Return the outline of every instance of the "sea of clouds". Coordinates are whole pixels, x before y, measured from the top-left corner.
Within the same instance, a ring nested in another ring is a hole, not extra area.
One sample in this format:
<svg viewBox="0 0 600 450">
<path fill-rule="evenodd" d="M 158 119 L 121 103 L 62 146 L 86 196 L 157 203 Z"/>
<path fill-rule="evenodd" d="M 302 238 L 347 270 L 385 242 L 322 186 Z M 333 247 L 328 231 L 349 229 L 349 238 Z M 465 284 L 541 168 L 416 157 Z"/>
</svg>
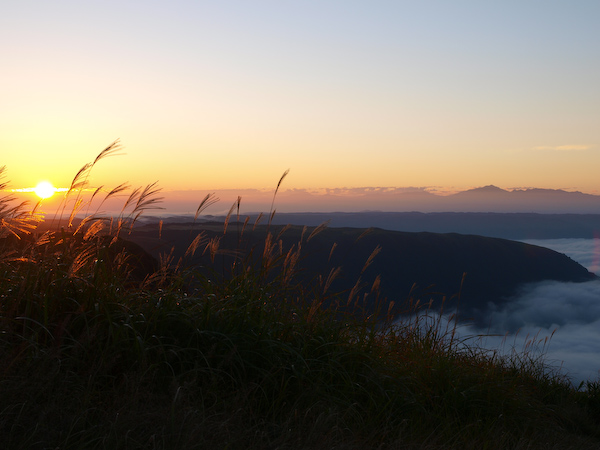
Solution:
<svg viewBox="0 0 600 450">
<path fill-rule="evenodd" d="M 471 325 L 461 325 L 458 329 L 459 337 L 484 336 L 476 339 L 477 344 L 486 349 L 509 353 L 513 350 L 524 350 L 538 352 L 532 354 L 543 355 L 546 364 L 560 370 L 561 374 L 567 375 L 576 386 L 584 380 L 600 380 L 600 280 L 582 283 L 568 283 L 549 281 L 526 285 L 509 301 L 502 307 L 490 307 L 488 325 L 486 329 L 477 328 Z M 525 241 L 531 244 L 547 247 L 565 254 L 600 276 L 600 239 L 553 239 Z"/>
</svg>

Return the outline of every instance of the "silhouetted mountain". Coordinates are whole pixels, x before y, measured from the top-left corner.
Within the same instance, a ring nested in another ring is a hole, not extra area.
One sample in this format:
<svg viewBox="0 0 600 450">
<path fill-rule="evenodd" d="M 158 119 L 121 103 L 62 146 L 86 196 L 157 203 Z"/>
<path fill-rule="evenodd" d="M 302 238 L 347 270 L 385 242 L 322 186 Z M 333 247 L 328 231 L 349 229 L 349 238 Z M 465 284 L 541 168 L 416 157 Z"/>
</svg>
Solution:
<svg viewBox="0 0 600 450">
<path fill-rule="evenodd" d="M 412 187 L 398 188 L 368 187 L 318 190 L 292 189 L 279 191 L 277 195 L 277 212 L 357 212 L 362 211 L 417 212 L 485 212 L 508 213 L 579 214 L 600 214 L 600 196 L 556 189 L 539 189 L 535 188 L 506 190 L 493 185 L 489 185 L 448 195 L 425 188 Z M 241 195 L 241 206 L 243 214 L 270 211 L 273 192 L 256 190 L 223 190 L 216 193 L 222 200 L 222 204 L 212 209 L 220 208 L 219 214 L 226 214 L 231 204 Z M 186 212 L 193 214 L 199 204 L 193 198 L 203 199 L 207 192 L 195 191 L 171 191 L 165 193 L 166 201 L 171 211 L 178 213 Z"/>
<path fill-rule="evenodd" d="M 575 192 L 570 192 L 562 190 L 546 189 L 519 189 L 508 191 L 491 185 L 461 192 L 445 197 L 445 203 L 446 211 L 487 212 L 525 212 L 548 213 L 600 213 L 600 196 Z"/>
<path fill-rule="evenodd" d="M 582 238 L 591 239 L 600 235 L 600 214 L 548 214 L 526 213 L 462 213 L 458 212 L 442 213 L 396 212 L 366 212 L 344 213 L 322 212 L 324 213 L 278 213 L 273 217 L 273 224 L 287 225 L 285 224 L 316 226 L 328 221 L 331 227 L 346 227 L 365 228 L 374 227 L 397 231 L 471 234 L 517 240 L 564 238 Z M 191 221 L 191 217 L 170 217 L 163 220 L 170 223 L 183 223 Z M 158 222 L 158 218 L 145 218 L 144 220 Z M 252 215 L 249 220 L 252 224 L 256 219 L 256 215 Z M 217 221 L 219 217 L 209 216 L 212 221 Z"/>
<path fill-rule="evenodd" d="M 487 186 L 470 189 L 465 191 L 458 192 L 447 197 L 449 198 L 453 198 L 468 197 L 476 195 L 496 195 L 494 196 L 502 195 L 507 196 L 505 195 L 510 195 L 511 192 L 500 188 L 493 185 L 489 185 Z"/>
<path fill-rule="evenodd" d="M 445 309 L 453 308 L 460 304 L 461 318 L 472 317 L 479 322 L 485 322 L 485 313 L 490 303 L 499 304 L 507 301 L 522 284 L 547 280 L 579 282 L 593 280 L 595 276 L 579 264 L 564 255 L 548 249 L 509 240 L 472 235 L 398 232 L 379 229 L 328 228 L 305 241 L 312 229 L 308 230 L 302 245 L 303 258 L 300 263 L 304 279 L 309 280 L 320 274 L 326 277 L 332 268 L 342 267 L 341 276 L 330 286 L 333 291 L 349 291 L 360 277 L 364 284 L 367 305 L 373 307 L 369 288 L 377 276 L 381 275 L 381 293 L 390 301 L 402 306 L 411 297 L 426 302 L 432 299 L 438 308 L 443 297 L 447 297 Z M 164 224 L 162 231 L 162 240 L 158 238 L 158 226 L 151 224 L 136 229 L 131 238 L 155 255 L 174 249 L 173 255 L 177 258 L 183 256 L 189 244 L 202 229 L 208 237 L 222 236 L 221 248 L 249 251 L 253 246 L 258 246 L 257 254 L 261 253 L 267 231 L 265 225 L 245 230 L 242 236 L 238 235 L 240 225 L 230 224 L 227 234 L 223 235 L 223 224 L 198 224 L 194 230 L 191 224 Z M 281 242 L 284 252 L 300 240 L 303 227 L 293 226 L 282 234 Z M 382 250 L 361 275 L 365 262 L 378 245 Z M 190 262 L 203 266 L 213 266 L 207 256 L 197 256 Z M 227 261 L 220 258 L 213 267 L 228 267 Z M 274 226 L 270 229 L 276 236 L 282 226 Z M 463 274 L 467 275 L 461 290 Z"/>
</svg>

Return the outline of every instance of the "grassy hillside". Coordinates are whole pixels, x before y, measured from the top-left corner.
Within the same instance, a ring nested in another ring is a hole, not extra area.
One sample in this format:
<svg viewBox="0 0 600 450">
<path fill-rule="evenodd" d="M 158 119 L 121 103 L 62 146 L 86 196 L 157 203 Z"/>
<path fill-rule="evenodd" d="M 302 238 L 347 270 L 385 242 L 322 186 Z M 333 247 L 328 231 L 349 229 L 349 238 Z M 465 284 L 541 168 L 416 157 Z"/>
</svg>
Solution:
<svg viewBox="0 0 600 450">
<path fill-rule="evenodd" d="M 331 448 L 354 449 L 591 449 L 600 447 L 600 384 L 593 381 L 577 388 L 545 365 L 540 355 L 526 351 L 502 357 L 455 339 L 453 329 L 431 314 L 398 322 L 375 320 L 373 315 L 361 314 L 359 294 L 341 296 L 329 289 L 336 272 L 318 275 L 311 281 L 298 276 L 297 266 L 306 242 L 319 234 L 303 235 L 291 248 L 280 246 L 279 236 L 269 231 L 254 255 L 242 259 L 236 248 L 223 248 L 220 238 L 198 234 L 180 259 L 166 251 L 156 265 L 137 247 L 126 242 L 129 229 L 143 211 L 156 205 L 157 190 L 152 185 L 129 193 L 122 215 L 111 219 L 90 215 L 81 222 L 68 224 L 69 213 L 59 212 L 55 224 L 64 223 L 63 229 L 42 231 L 33 212 L 4 198 L 0 203 L 0 443 L 6 449 L 171 449 L 192 448 L 263 449 Z M 224 253 L 235 256 L 228 267 L 196 267 L 186 263 L 197 251 L 213 258 Z M 76 176 L 67 198 L 79 198 L 92 163 Z M 376 297 L 378 281 L 365 288 Z M 111 146 L 97 160 L 110 154 Z"/>
<path fill-rule="evenodd" d="M 454 311 L 459 307 L 461 318 L 486 326 L 489 321 L 489 304 L 501 306 L 517 293 L 523 284 L 551 280 L 567 282 L 582 282 L 597 279 L 595 275 L 565 255 L 546 248 L 509 240 L 474 235 L 403 232 L 369 228 L 326 228 L 313 235 L 317 227 L 289 226 L 262 224 L 245 226 L 233 217 L 229 224 L 227 233 L 223 233 L 223 222 L 206 222 L 199 227 L 190 222 L 152 222 L 136 228 L 129 238 L 142 245 L 158 258 L 162 252 L 169 251 L 177 258 L 183 257 L 192 241 L 199 235 L 206 240 L 218 238 L 222 247 L 238 251 L 237 255 L 226 254 L 216 255 L 215 262 L 211 264 L 210 255 L 204 252 L 197 252 L 186 261 L 200 267 L 229 267 L 237 256 L 254 253 L 253 263 L 257 264 L 268 233 L 274 235 L 285 250 L 301 242 L 302 251 L 295 270 L 309 282 L 317 275 L 338 271 L 329 288 L 334 291 L 350 293 L 360 279 L 359 286 L 368 289 L 379 276 L 378 295 L 396 303 L 395 312 L 400 312 L 409 297 L 427 302 L 433 299 L 432 309 L 440 309 L 443 301 L 445 311 Z M 367 297 L 362 299 L 364 306 L 373 310 L 378 299 L 366 289 Z M 364 265 L 375 250 L 376 254 L 365 269 Z"/>
</svg>

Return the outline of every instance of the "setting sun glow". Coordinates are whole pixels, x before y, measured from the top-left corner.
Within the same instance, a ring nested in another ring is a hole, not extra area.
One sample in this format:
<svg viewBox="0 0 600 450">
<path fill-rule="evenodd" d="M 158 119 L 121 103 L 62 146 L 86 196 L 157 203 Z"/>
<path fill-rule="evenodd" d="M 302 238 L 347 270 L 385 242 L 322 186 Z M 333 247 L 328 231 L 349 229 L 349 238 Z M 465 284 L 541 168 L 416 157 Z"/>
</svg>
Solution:
<svg viewBox="0 0 600 450">
<path fill-rule="evenodd" d="M 42 199 L 48 198 L 52 196 L 56 191 L 56 189 L 50 182 L 46 181 L 41 181 L 43 182 L 38 183 L 34 190 L 37 196 L 38 196 Z"/>
</svg>

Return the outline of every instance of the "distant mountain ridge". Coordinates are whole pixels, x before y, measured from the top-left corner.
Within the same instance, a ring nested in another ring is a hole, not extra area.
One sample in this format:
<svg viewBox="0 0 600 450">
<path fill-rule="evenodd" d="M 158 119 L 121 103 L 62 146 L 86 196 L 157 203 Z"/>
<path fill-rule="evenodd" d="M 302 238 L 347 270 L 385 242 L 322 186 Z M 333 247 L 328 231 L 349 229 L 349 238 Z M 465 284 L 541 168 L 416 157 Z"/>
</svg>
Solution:
<svg viewBox="0 0 600 450">
<path fill-rule="evenodd" d="M 576 191 L 567 191 L 560 189 L 550 189 L 534 188 L 507 190 L 491 185 L 455 193 L 445 197 L 445 205 L 448 211 L 481 212 L 525 212 L 548 213 L 600 213 L 600 196 Z"/>
<path fill-rule="evenodd" d="M 487 236 L 515 240 L 573 238 L 589 239 L 600 238 L 600 214 L 549 214 L 527 213 L 473 213 L 451 212 L 440 213 L 402 212 L 366 212 L 362 213 L 282 213 L 275 216 L 273 222 L 279 224 L 290 224 L 315 226 L 328 221 L 331 227 L 357 227 L 361 228 L 376 227 L 389 230 L 411 232 L 455 233 Z"/>
<path fill-rule="evenodd" d="M 504 192 L 508 193 L 523 192 L 529 192 L 533 191 L 538 192 L 557 193 L 578 194 L 587 196 L 598 197 L 592 194 L 588 194 L 578 191 L 569 191 L 562 189 L 536 188 L 536 187 L 519 189 L 520 188 L 510 189 L 504 189 L 499 187 L 492 184 L 493 185 L 488 185 L 469 189 L 462 191 L 457 192 L 450 195 L 457 195 L 472 192 Z"/>
<path fill-rule="evenodd" d="M 415 212 L 314 212 L 310 213 L 277 213 L 273 218 L 272 223 L 282 225 L 298 225 L 317 226 L 327 221 L 331 227 L 348 227 L 365 228 L 374 227 L 396 231 L 471 234 L 515 240 L 574 238 L 587 239 L 600 238 L 600 214 L 553 214 L 521 213 L 433 212 L 429 213 Z M 192 221 L 192 216 L 163 217 L 164 223 L 179 223 Z M 141 221 L 158 223 L 161 218 L 147 217 Z M 207 216 L 204 220 L 213 221 L 219 220 L 223 221 L 224 217 Z M 254 222 L 258 215 L 250 215 L 250 221 Z"/>
<path fill-rule="evenodd" d="M 488 185 L 486 186 L 480 187 L 458 192 L 447 197 L 461 197 L 474 195 L 479 194 L 507 194 L 507 195 L 511 193 L 511 191 L 505 190 L 496 186 L 492 185 Z"/>
<path fill-rule="evenodd" d="M 578 191 L 569 191 L 561 189 L 527 188 L 506 190 L 492 184 L 447 195 L 425 187 L 368 187 L 318 190 L 302 189 L 282 189 L 277 193 L 276 208 L 278 212 L 292 213 L 303 212 L 363 212 L 367 211 L 396 212 L 467 212 L 565 214 L 600 214 L 600 195 L 589 194 Z M 216 191 L 216 195 L 223 201 L 218 206 L 221 210 L 215 215 L 226 214 L 232 202 L 237 201 L 238 196 L 242 196 L 241 211 L 245 214 L 269 211 L 273 197 L 273 190 L 232 190 Z M 203 191 L 169 191 L 165 197 L 171 211 L 186 211 L 192 215 L 199 204 L 192 200 L 196 194 L 200 200 L 207 194 Z"/>
</svg>

